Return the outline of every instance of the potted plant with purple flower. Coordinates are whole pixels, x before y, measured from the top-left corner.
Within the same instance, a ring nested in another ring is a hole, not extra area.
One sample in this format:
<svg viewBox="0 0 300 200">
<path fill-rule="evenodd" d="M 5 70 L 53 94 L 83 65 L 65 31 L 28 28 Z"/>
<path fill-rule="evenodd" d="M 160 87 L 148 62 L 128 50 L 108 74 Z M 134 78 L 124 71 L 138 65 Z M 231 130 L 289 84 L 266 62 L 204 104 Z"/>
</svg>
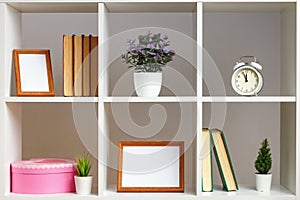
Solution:
<svg viewBox="0 0 300 200">
<path fill-rule="evenodd" d="M 162 81 L 162 71 L 168 62 L 172 61 L 175 55 L 175 51 L 169 48 L 170 42 L 165 34 L 163 37 L 160 33 L 155 34 L 155 33 L 148 32 L 147 34 L 143 34 L 138 37 L 138 42 L 135 40 L 127 40 L 128 48 L 124 54 L 122 54 L 122 59 L 124 63 L 128 65 L 129 68 L 135 68 L 134 77 L 134 84 L 137 95 L 143 97 L 157 97 L 160 93 Z"/>
</svg>

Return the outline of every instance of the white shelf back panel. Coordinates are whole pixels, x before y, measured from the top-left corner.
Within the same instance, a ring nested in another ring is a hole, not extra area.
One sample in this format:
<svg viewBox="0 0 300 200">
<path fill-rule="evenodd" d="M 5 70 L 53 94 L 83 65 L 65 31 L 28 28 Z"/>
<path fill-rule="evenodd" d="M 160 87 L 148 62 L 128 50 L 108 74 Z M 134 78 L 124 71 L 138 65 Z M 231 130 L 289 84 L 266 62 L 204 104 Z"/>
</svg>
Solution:
<svg viewBox="0 0 300 200">
<path fill-rule="evenodd" d="M 219 96 L 224 95 L 224 90 L 223 93 L 213 86 L 215 84 L 223 81 L 225 88 L 225 95 L 236 95 L 231 86 L 231 78 L 233 71 L 233 67 L 242 55 L 248 55 L 255 56 L 263 67 L 262 72 L 264 79 L 264 85 L 259 95 L 264 96 L 281 95 L 281 68 L 288 70 L 287 66 L 281 66 L 281 27 L 281 14 L 277 12 L 255 13 L 256 12 L 248 13 L 210 12 L 212 13 L 204 13 L 204 24 L 203 28 L 204 45 L 204 49 L 210 57 L 204 57 L 204 67 L 203 71 L 204 79 L 203 95 L 208 96 Z M 220 73 L 222 80 L 218 79 Z M 217 72 L 212 70 L 217 68 Z"/>
<path fill-rule="evenodd" d="M 168 63 L 163 72 L 163 86 L 160 95 L 165 96 L 173 96 L 177 95 L 182 96 L 196 96 L 197 85 L 196 81 L 197 77 L 196 65 L 197 55 L 196 50 L 197 46 L 196 35 L 197 29 L 195 13 L 190 12 L 188 13 L 109 13 L 108 21 L 110 38 L 109 39 L 109 70 L 109 83 L 110 87 L 109 96 L 128 96 L 135 95 L 133 84 L 133 69 L 130 70 L 126 64 L 122 63 L 121 56 L 127 50 L 126 39 L 136 39 L 140 34 L 144 34 L 148 32 L 159 33 L 163 35 L 167 35 L 171 41 L 170 48 L 175 50 L 177 55 L 174 57 L 174 61 Z"/>
</svg>

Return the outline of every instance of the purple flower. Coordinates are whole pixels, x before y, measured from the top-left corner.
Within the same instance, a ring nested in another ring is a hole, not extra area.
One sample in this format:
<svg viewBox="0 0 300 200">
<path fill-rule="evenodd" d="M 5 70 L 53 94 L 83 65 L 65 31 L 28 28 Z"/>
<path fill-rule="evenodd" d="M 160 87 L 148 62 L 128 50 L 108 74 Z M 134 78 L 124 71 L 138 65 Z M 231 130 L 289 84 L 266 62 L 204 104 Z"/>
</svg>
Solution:
<svg viewBox="0 0 300 200">
<path fill-rule="evenodd" d="M 147 44 L 147 48 L 149 48 L 154 49 L 155 47 L 155 45 L 151 44 Z"/>
<path fill-rule="evenodd" d="M 163 46 L 163 50 L 165 53 L 169 53 L 170 50 L 169 47 L 165 46 Z"/>
<path fill-rule="evenodd" d="M 148 51 L 146 52 L 151 55 L 156 56 L 156 53 Z"/>
<path fill-rule="evenodd" d="M 165 34 L 164 36 L 159 33 L 157 34 L 153 34 L 150 32 L 145 34 L 139 35 L 136 44 L 136 40 L 127 39 L 128 48 L 122 56 L 123 62 L 130 65 L 130 67 L 135 67 L 139 71 L 161 71 L 161 69 L 154 65 L 146 69 L 139 68 L 140 63 L 155 63 L 164 66 L 169 62 L 173 60 L 173 56 L 175 55 L 175 51 L 169 48 L 170 42 Z"/>
</svg>

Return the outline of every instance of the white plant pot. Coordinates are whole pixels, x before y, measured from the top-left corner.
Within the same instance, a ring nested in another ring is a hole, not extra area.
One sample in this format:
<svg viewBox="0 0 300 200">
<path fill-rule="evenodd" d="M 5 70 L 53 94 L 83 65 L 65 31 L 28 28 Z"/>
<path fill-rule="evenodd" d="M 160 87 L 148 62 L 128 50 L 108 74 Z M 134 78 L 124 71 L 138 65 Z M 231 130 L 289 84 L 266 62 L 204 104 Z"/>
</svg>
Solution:
<svg viewBox="0 0 300 200">
<path fill-rule="evenodd" d="M 256 190 L 260 192 L 269 192 L 271 187 L 272 178 L 272 174 L 256 174 Z"/>
<path fill-rule="evenodd" d="M 73 177 L 75 178 L 76 193 L 80 195 L 87 195 L 91 194 L 92 180 L 92 176 L 82 177 L 78 176 Z"/>
<path fill-rule="evenodd" d="M 160 72 L 141 72 L 139 73 L 135 72 L 134 75 L 134 84 L 135 90 L 138 96 L 143 97 L 157 97 L 159 94 L 161 89 L 162 81 L 162 73 Z"/>
</svg>

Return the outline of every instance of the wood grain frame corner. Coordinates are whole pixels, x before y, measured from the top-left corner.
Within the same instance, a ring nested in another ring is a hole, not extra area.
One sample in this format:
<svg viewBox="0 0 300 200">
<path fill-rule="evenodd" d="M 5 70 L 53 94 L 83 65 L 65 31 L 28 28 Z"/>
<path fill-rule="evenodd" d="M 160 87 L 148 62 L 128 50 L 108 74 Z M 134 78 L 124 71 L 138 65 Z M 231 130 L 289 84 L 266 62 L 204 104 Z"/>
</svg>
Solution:
<svg viewBox="0 0 300 200">
<path fill-rule="evenodd" d="M 119 150 L 118 165 L 117 188 L 117 192 L 184 192 L 184 142 L 182 141 L 148 141 L 126 141 L 122 142 L 122 141 L 118 143 Z M 122 169 L 123 151 L 123 147 L 125 146 L 179 146 L 180 150 L 179 167 L 179 187 L 123 187 L 122 184 Z"/>
<path fill-rule="evenodd" d="M 15 49 L 14 51 L 13 49 L 14 67 L 15 71 L 16 83 L 16 88 L 17 96 L 54 96 L 54 88 L 52 71 L 50 55 L 50 50 L 35 50 L 19 49 Z M 35 91 L 25 92 L 21 90 L 21 80 L 20 71 L 19 54 L 42 54 L 46 56 L 47 74 L 48 80 L 49 92 L 45 92 Z"/>
</svg>

